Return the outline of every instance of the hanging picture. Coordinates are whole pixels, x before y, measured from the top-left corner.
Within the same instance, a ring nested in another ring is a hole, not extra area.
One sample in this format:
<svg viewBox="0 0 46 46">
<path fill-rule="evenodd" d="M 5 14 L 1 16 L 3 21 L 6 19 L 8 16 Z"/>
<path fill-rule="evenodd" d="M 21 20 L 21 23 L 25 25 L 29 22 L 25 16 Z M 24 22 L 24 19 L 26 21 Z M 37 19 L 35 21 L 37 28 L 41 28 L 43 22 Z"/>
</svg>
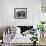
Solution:
<svg viewBox="0 0 46 46">
<path fill-rule="evenodd" d="M 27 8 L 14 8 L 14 18 L 17 19 L 26 19 L 27 17 Z"/>
</svg>

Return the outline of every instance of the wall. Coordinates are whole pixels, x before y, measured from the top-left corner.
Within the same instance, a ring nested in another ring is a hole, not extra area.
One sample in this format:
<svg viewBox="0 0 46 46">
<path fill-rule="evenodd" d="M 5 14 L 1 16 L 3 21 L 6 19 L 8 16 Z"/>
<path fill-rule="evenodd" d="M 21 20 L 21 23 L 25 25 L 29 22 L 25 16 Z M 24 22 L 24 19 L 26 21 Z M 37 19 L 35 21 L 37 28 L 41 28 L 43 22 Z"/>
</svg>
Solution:
<svg viewBox="0 0 46 46">
<path fill-rule="evenodd" d="M 2 23 L 1 24 L 2 20 L 1 17 L 2 17 L 1 15 L 2 11 L 1 13 L 2 9 L 1 11 L 2 8 L 1 3 L 2 5 L 1 0 L 0 1 L 0 27 Z"/>
<path fill-rule="evenodd" d="M 2 25 L 4 26 L 9 25 L 33 25 L 35 27 L 38 23 L 40 19 L 40 0 L 3 0 L 3 20 L 2 23 L 3 21 Z M 27 19 L 14 19 L 14 8 L 27 8 Z"/>
<path fill-rule="evenodd" d="M 41 0 L 41 19 L 42 21 L 46 21 L 46 0 Z"/>
</svg>

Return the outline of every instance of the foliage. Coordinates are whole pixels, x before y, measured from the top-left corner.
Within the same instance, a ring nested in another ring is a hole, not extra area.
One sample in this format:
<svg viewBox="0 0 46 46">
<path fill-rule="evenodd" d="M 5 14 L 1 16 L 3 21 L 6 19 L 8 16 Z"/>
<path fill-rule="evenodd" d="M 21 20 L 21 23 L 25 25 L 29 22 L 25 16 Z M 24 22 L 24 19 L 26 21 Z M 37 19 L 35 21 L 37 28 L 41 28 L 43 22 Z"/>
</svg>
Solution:
<svg viewBox="0 0 46 46">
<path fill-rule="evenodd" d="M 31 40 L 31 41 L 35 42 L 33 41 L 37 42 L 38 40 L 37 36 L 33 36 Z"/>
<path fill-rule="evenodd" d="M 39 26 L 38 24 L 37 27 L 38 31 L 40 28 L 40 31 L 44 32 L 44 26 L 45 22 L 41 21 L 40 22 Z"/>
</svg>

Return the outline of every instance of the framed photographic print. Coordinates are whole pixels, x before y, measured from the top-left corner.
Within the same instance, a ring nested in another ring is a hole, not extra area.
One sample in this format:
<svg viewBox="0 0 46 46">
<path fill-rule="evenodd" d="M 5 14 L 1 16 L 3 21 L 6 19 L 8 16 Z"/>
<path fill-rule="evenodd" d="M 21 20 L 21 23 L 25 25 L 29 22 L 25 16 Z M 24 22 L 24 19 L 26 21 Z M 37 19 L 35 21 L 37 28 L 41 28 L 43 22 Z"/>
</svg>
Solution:
<svg viewBox="0 0 46 46">
<path fill-rule="evenodd" d="M 27 17 L 27 8 L 14 8 L 14 18 L 17 19 L 26 19 Z"/>
</svg>

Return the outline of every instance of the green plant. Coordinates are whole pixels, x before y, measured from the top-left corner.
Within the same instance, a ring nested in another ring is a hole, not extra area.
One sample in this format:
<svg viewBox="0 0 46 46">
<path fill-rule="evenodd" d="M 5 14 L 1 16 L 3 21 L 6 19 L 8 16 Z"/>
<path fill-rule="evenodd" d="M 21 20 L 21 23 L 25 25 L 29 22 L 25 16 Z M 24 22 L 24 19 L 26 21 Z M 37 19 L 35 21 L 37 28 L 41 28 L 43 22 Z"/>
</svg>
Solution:
<svg viewBox="0 0 46 46">
<path fill-rule="evenodd" d="M 37 43 L 38 39 L 37 36 L 33 36 L 31 40 L 32 41 L 36 41 Z"/>
<path fill-rule="evenodd" d="M 37 27 L 38 31 L 40 28 L 40 31 L 44 32 L 44 26 L 45 22 L 41 21 L 40 22 L 39 26 L 38 24 Z"/>
<path fill-rule="evenodd" d="M 33 45 L 35 46 L 38 40 L 37 36 L 33 36 L 31 40 L 32 42 L 33 40 Z"/>
</svg>

